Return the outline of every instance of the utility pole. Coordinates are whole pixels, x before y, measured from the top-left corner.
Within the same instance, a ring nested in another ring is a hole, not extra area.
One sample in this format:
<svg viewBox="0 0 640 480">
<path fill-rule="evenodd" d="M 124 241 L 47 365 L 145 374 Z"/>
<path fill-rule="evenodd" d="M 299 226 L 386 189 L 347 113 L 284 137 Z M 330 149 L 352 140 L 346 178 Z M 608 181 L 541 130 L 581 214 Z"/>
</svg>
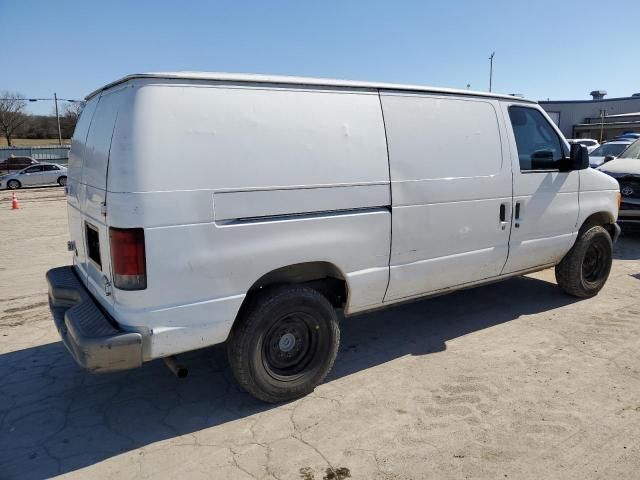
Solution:
<svg viewBox="0 0 640 480">
<path fill-rule="evenodd" d="M 55 92 L 54 94 L 55 108 L 57 123 L 58 134 L 59 140 L 59 145 L 62 145 L 61 130 L 59 114 L 57 94 Z"/>
<path fill-rule="evenodd" d="M 493 51 L 489 58 L 490 62 L 490 66 L 489 85 L 489 92 L 492 92 L 492 81 L 493 63 L 493 59 L 495 55 L 495 51 L 494 53 Z"/>
<path fill-rule="evenodd" d="M 601 123 L 599 143 L 602 143 L 603 141 L 603 135 L 604 123 L 604 119 L 606 115 L 606 111 L 605 109 L 601 109 L 600 111 Z"/>
</svg>

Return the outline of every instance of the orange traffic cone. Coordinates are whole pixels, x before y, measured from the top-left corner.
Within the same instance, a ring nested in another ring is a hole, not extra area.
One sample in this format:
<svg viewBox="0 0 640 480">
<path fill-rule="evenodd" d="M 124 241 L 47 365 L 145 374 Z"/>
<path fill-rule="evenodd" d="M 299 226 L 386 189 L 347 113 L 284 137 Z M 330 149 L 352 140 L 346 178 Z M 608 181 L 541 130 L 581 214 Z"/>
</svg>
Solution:
<svg viewBox="0 0 640 480">
<path fill-rule="evenodd" d="M 15 210 L 20 208 L 15 192 L 12 195 L 12 209 Z"/>
</svg>

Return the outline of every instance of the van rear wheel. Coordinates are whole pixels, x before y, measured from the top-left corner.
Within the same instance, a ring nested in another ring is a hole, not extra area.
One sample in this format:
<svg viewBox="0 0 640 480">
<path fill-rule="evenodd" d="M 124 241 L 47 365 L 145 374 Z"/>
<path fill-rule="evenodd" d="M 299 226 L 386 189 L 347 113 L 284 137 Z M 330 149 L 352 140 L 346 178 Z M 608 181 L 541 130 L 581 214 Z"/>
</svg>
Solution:
<svg viewBox="0 0 640 480">
<path fill-rule="evenodd" d="M 230 366 L 238 383 L 249 393 L 261 400 L 273 403 L 292 400 L 312 392 L 331 370 L 339 348 L 340 334 L 336 311 L 328 300 L 316 290 L 303 286 L 293 285 L 265 289 L 249 299 L 231 333 L 227 347 Z"/>
<path fill-rule="evenodd" d="M 559 286 L 567 293 L 576 297 L 585 298 L 595 296 L 603 287 L 609 275 L 612 264 L 612 253 L 613 247 L 611 238 L 607 231 L 601 226 L 594 226 L 586 230 L 581 231 L 576 242 L 572 248 L 555 268 L 556 279 Z"/>
</svg>

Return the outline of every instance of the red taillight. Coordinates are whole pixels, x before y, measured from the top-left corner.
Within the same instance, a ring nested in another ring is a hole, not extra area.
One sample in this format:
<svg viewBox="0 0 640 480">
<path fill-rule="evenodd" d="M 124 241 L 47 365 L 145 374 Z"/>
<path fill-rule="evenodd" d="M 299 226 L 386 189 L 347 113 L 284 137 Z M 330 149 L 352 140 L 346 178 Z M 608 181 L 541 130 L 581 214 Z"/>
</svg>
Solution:
<svg viewBox="0 0 640 480">
<path fill-rule="evenodd" d="M 110 237 L 111 253 L 114 287 L 125 290 L 139 290 L 147 288 L 146 273 L 145 250 L 144 230 L 140 228 L 123 229 L 110 227 L 109 231 Z"/>
</svg>

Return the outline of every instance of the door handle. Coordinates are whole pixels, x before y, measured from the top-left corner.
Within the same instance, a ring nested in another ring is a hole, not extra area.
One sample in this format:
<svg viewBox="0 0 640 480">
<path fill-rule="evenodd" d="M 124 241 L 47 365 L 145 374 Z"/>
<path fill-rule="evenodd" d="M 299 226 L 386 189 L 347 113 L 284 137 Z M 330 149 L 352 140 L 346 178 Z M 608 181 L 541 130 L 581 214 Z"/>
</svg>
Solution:
<svg viewBox="0 0 640 480">
<path fill-rule="evenodd" d="M 506 221 L 506 212 L 507 206 L 505 203 L 501 203 L 499 211 L 499 215 L 501 230 L 505 230 L 507 222 Z"/>
<path fill-rule="evenodd" d="M 515 221 L 515 225 L 514 223 L 515 228 L 519 228 L 520 226 L 519 219 L 520 221 L 520 212 L 521 204 L 518 200 L 515 205 L 515 216 L 514 214 Z"/>
</svg>

